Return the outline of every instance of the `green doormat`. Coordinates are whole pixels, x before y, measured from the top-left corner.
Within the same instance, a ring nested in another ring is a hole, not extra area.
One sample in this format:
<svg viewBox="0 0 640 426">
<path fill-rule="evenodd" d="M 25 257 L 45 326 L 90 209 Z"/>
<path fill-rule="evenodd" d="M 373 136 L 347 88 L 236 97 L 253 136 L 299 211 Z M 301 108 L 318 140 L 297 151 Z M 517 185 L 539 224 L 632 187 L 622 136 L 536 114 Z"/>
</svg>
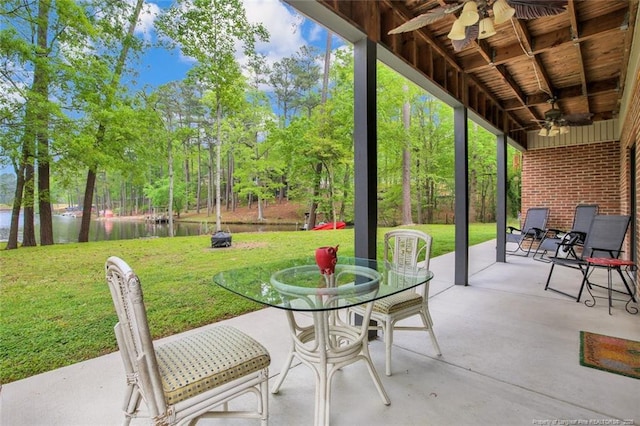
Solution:
<svg viewBox="0 0 640 426">
<path fill-rule="evenodd" d="M 630 340 L 582 331 L 580 333 L 580 364 L 584 366 L 602 370 L 638 379 L 640 379 L 640 342 Z"/>
</svg>

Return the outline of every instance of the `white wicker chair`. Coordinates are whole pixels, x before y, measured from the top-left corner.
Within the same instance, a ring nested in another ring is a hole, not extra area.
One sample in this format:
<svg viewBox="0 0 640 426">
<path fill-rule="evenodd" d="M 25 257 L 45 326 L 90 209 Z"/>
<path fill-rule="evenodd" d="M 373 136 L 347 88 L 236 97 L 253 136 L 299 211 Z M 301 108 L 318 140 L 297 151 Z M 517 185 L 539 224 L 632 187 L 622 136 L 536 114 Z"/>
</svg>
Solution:
<svg viewBox="0 0 640 426">
<path fill-rule="evenodd" d="M 268 416 L 268 368 L 271 358 L 264 347 L 252 338 L 232 327 L 222 325 L 200 332 L 193 333 L 161 345 L 154 346 L 150 334 L 140 281 L 129 266 L 121 258 L 111 257 L 106 262 L 106 276 L 119 320 L 114 329 L 124 364 L 127 386 L 124 406 L 125 426 L 135 417 L 149 417 L 154 425 L 177 425 L 188 424 L 201 417 L 239 417 L 260 419 L 262 425 L 266 425 Z M 253 411 L 228 411 L 228 401 L 247 393 L 253 393 L 257 399 L 257 409 Z M 141 401 L 145 402 L 146 410 L 140 410 Z"/>
<path fill-rule="evenodd" d="M 442 354 L 433 330 L 433 324 L 428 307 L 429 282 L 426 283 L 412 290 L 405 291 L 379 300 L 374 303 L 371 319 L 377 322 L 378 326 L 373 326 L 369 328 L 382 330 L 386 351 L 385 372 L 387 376 L 391 376 L 391 352 L 394 330 L 409 330 L 428 331 L 438 356 Z M 412 271 L 408 274 L 414 275 L 414 271 L 418 268 L 428 271 L 431 251 L 432 236 L 420 231 L 405 229 L 399 229 L 386 233 L 384 239 L 384 261 L 392 265 L 394 270 L 386 272 L 385 284 L 392 285 L 402 285 L 402 268 L 406 267 Z M 395 325 L 399 321 L 416 315 L 421 318 L 423 326 L 405 326 Z M 361 314 L 360 307 L 351 308 L 351 311 Z"/>
</svg>

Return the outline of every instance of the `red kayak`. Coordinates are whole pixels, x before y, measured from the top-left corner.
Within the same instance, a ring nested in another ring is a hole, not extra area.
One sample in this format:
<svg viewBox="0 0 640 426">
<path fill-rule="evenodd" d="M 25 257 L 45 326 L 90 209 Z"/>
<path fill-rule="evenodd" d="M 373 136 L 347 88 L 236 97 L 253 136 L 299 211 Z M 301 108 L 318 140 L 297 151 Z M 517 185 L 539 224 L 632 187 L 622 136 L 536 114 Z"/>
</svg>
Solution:
<svg viewBox="0 0 640 426">
<path fill-rule="evenodd" d="M 315 226 L 312 230 L 328 230 L 339 229 L 343 229 L 346 227 L 346 223 L 341 221 L 333 223 L 326 223 Z"/>
</svg>

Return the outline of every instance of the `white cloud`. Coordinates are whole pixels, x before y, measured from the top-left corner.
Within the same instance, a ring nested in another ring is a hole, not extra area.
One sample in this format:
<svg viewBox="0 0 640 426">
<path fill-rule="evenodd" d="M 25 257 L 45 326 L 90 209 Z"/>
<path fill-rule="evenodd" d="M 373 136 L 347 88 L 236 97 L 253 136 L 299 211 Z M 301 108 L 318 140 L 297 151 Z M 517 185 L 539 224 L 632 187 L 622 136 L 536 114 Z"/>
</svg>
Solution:
<svg viewBox="0 0 640 426">
<path fill-rule="evenodd" d="M 267 55 L 267 61 L 270 65 L 284 58 L 293 55 L 299 48 L 307 43 L 299 27 L 303 21 L 300 16 L 292 8 L 285 6 L 280 0 L 244 0 L 245 9 L 248 20 L 253 23 L 262 23 L 269 33 L 270 37 L 268 42 L 259 42 L 256 46 L 257 52 Z"/>
<path fill-rule="evenodd" d="M 243 0 L 248 21 L 252 23 L 263 23 L 269 34 L 269 41 L 256 43 L 256 50 L 266 56 L 267 63 L 270 65 L 286 57 L 292 56 L 300 47 L 308 43 L 305 39 L 300 27 L 305 19 L 293 9 L 285 5 L 279 0 Z M 172 4 L 163 0 L 147 0 L 136 29 L 136 34 L 142 34 L 146 41 L 150 41 L 151 35 L 155 34 L 154 25 L 155 20 L 160 13 Z M 180 62 L 193 62 L 193 58 L 188 57 L 180 53 Z M 240 49 L 238 49 L 238 61 L 243 64 L 247 62 Z"/>
<path fill-rule="evenodd" d="M 267 65 L 271 66 L 286 57 L 292 57 L 302 46 L 312 44 L 321 45 L 321 51 L 324 47 L 324 28 L 301 15 L 296 10 L 279 0 L 242 0 L 248 21 L 255 24 L 260 23 L 266 28 L 269 34 L 269 38 L 267 42 L 260 41 L 256 43 L 256 51 L 266 56 Z M 158 36 L 153 27 L 155 20 L 162 10 L 171 6 L 172 2 L 165 0 L 146 0 L 145 7 L 135 32 L 142 35 L 148 41 L 150 36 Z M 193 63 L 195 60 L 177 49 L 178 60 L 183 63 Z M 238 43 L 237 50 L 237 59 L 243 66 L 247 61 Z M 334 49 L 336 44 L 334 39 Z"/>
<path fill-rule="evenodd" d="M 309 32 L 309 41 L 312 42 L 318 42 L 326 33 L 326 29 L 319 25 L 314 22 Z"/>
<path fill-rule="evenodd" d="M 154 25 L 156 19 L 161 12 L 160 8 L 157 4 L 153 3 L 145 2 L 143 6 L 142 10 L 135 29 L 135 34 L 141 34 L 145 41 L 151 41 L 152 37 L 155 32 Z"/>
<path fill-rule="evenodd" d="M 6 59 L 0 64 L 3 73 L 7 78 L 0 79 L 0 103 L 2 107 L 15 108 L 15 104 L 23 104 L 26 100 L 22 94 L 28 89 L 28 82 L 33 80 L 33 73 L 22 66 L 17 66 L 13 61 Z"/>
</svg>

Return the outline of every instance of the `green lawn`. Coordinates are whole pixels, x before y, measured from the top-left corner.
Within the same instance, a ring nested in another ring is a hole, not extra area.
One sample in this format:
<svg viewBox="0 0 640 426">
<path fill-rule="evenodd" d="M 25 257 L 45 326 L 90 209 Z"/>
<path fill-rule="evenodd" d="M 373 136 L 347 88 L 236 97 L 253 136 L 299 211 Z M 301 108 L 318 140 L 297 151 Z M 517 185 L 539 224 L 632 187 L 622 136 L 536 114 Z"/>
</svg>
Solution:
<svg viewBox="0 0 640 426">
<path fill-rule="evenodd" d="M 210 249 L 210 236 L 126 240 L 26 248 L 8 251 L 0 249 L 1 291 L 0 316 L 0 383 L 6 383 L 118 350 L 112 328 L 117 320 L 103 270 L 105 261 L 111 254 L 123 258 L 139 276 L 143 286 L 151 329 L 154 339 L 166 336 L 255 310 L 261 307 L 214 285 L 211 278 L 219 271 L 269 260 L 311 256 L 319 246 L 340 244 L 339 255 L 353 256 L 353 230 L 303 232 L 238 233 L 233 235 L 233 247 L 224 249 Z M 454 225 L 421 225 L 414 227 L 433 235 L 432 257 L 452 251 L 454 247 Z M 470 244 L 476 244 L 496 237 L 496 224 L 472 224 L 470 230 Z M 378 241 L 382 241 L 382 235 L 390 228 L 379 228 Z"/>
</svg>

